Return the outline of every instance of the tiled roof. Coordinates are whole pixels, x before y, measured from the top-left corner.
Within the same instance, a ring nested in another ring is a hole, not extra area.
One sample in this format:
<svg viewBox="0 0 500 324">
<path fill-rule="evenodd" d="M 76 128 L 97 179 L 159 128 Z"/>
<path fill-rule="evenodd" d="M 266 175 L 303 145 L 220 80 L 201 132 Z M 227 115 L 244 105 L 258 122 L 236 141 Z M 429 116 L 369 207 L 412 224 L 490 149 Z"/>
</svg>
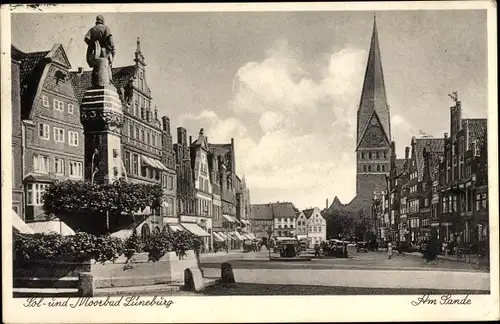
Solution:
<svg viewBox="0 0 500 324">
<path fill-rule="evenodd" d="M 314 210 L 315 209 L 305 209 L 307 210 L 303 210 L 303 212 L 306 218 L 309 219 L 311 216 Z"/>
<path fill-rule="evenodd" d="M 478 147 L 482 147 L 486 142 L 487 128 L 487 119 L 463 119 L 462 124 L 464 128 L 466 127 L 468 128 L 469 146 L 476 140 Z"/>
<path fill-rule="evenodd" d="M 444 153 L 444 138 L 415 138 L 415 152 L 416 156 L 415 157 L 417 166 L 418 176 L 418 181 L 422 180 L 424 164 L 423 151 L 424 147 L 428 153 Z"/>
<path fill-rule="evenodd" d="M 72 82 L 74 87 L 75 95 L 78 101 L 81 102 L 81 101 L 86 90 L 87 90 L 91 87 L 92 77 L 92 71 L 88 70 L 83 72 L 73 71 L 70 73 Z M 133 66 L 129 66 L 112 68 L 113 78 L 112 82 L 118 91 L 121 87 L 125 88 L 129 81 L 134 76 L 135 72 L 135 65 L 131 65 Z"/>
<path fill-rule="evenodd" d="M 395 164 L 397 174 L 399 174 L 404 171 L 405 163 L 406 163 L 406 159 L 396 159 Z"/>
<path fill-rule="evenodd" d="M 251 211 L 249 219 L 262 220 L 272 220 L 273 218 L 273 212 L 271 207 L 270 204 L 252 204 L 250 207 Z"/>
<path fill-rule="evenodd" d="M 29 81 L 33 80 L 34 75 L 31 73 L 35 72 L 35 68 L 43 59 L 51 51 L 45 51 L 26 53 L 23 52 L 14 46 L 11 46 L 11 53 L 12 59 L 22 62 L 21 63 L 20 71 L 21 95 L 24 90 L 23 87 Z"/>
<path fill-rule="evenodd" d="M 282 203 L 271 203 L 271 206 L 273 214 L 275 218 L 296 218 L 295 209 L 292 203 L 288 202 L 284 202 Z"/>
</svg>

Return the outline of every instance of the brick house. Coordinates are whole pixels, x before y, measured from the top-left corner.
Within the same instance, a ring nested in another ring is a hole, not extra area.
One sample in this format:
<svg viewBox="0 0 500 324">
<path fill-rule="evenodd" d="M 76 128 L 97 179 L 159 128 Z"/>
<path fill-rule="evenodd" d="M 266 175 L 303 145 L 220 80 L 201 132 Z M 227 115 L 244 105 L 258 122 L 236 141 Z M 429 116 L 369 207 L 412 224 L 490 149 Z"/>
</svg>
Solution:
<svg viewBox="0 0 500 324">
<path fill-rule="evenodd" d="M 250 229 L 252 233 L 254 233 L 257 239 L 268 238 L 268 232 L 273 230 L 273 212 L 270 204 L 250 204 L 250 213 L 249 217 L 250 223 Z"/>
<path fill-rule="evenodd" d="M 172 136 L 170 132 L 170 119 L 166 116 L 158 117 L 158 109 L 152 107 L 152 100 L 151 91 L 147 83 L 145 58 L 141 51 L 139 38 L 133 65 L 112 68 L 113 79 L 112 83 L 116 87 L 122 103 L 124 118 L 124 122 L 121 132 L 121 139 L 124 176 L 129 182 L 157 184 L 162 184 L 164 202 L 159 211 L 154 212 L 148 209 L 144 211 L 144 216 L 148 218 L 145 223 L 141 225 L 141 234 L 146 235 L 152 231 L 160 231 L 168 222 L 176 222 L 177 218 L 176 204 L 176 173 L 172 142 Z M 80 67 L 79 71 L 71 73 L 72 81 L 79 101 L 81 101 L 86 90 L 91 87 L 91 71 L 84 71 Z M 91 165 L 86 165 L 86 168 L 91 168 Z"/>
<path fill-rule="evenodd" d="M 445 241 L 455 241 L 461 244 L 485 244 L 488 237 L 488 192 L 487 188 L 488 180 L 487 155 L 487 119 L 463 119 L 461 102 L 456 99 L 456 104 L 450 108 L 450 136 L 445 132 L 445 150 L 443 158 L 440 164 L 440 184 L 442 213 L 440 219 L 441 228 L 440 235 Z"/>
<path fill-rule="evenodd" d="M 25 53 L 12 45 L 12 58 L 20 63 L 20 83 L 22 130 L 24 141 L 24 147 L 22 167 L 25 198 L 25 207 L 24 216 L 26 220 L 31 221 L 46 218 L 42 209 L 42 195 L 46 187 L 55 180 L 71 179 L 82 180 L 83 176 L 83 161 L 84 157 L 83 130 L 80 120 L 78 100 L 74 92 L 69 73 L 71 66 L 62 44 L 55 44 L 50 51 Z"/>
<path fill-rule="evenodd" d="M 20 72 L 21 62 L 11 59 L 11 93 L 12 115 L 12 208 L 19 216 L 23 217 L 24 205 L 23 171 L 22 164 L 23 156 L 22 133 L 21 121 Z"/>
<path fill-rule="evenodd" d="M 189 217 L 196 218 L 196 190 L 194 184 L 193 174 L 190 151 L 188 142 L 186 129 L 182 127 L 177 127 L 177 142 L 173 146 L 176 165 L 177 177 L 177 205 L 178 215 L 181 220 L 184 217 Z"/>
</svg>

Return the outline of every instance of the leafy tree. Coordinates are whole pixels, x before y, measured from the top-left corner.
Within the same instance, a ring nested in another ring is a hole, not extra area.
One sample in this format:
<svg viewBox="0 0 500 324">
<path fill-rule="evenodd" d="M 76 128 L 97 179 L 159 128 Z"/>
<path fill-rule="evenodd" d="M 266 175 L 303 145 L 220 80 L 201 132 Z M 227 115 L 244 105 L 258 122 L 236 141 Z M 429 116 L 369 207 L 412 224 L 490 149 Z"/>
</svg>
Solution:
<svg viewBox="0 0 500 324">
<path fill-rule="evenodd" d="M 47 215 L 55 215 L 65 222 L 74 229 L 96 234 L 105 234 L 132 224 L 135 220 L 134 215 L 149 206 L 154 210 L 158 210 L 160 206 L 163 192 L 160 184 L 125 183 L 122 179 L 112 183 L 101 184 L 68 180 L 66 181 L 52 183 L 43 194 L 43 209 Z"/>
</svg>

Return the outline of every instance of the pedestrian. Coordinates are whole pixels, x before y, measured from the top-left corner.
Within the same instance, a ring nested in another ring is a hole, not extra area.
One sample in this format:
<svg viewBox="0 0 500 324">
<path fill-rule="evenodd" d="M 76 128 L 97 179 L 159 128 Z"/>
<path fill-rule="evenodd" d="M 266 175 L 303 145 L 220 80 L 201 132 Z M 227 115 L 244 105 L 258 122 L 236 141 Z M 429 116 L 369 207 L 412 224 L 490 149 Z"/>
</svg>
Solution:
<svg viewBox="0 0 500 324">
<path fill-rule="evenodd" d="M 314 247 L 315 252 L 314 257 L 321 257 L 320 248 L 319 244 L 317 242 Z"/>
<path fill-rule="evenodd" d="M 391 243 L 389 241 L 387 249 L 388 256 L 388 259 L 391 259 L 393 254 L 393 248 Z"/>
</svg>

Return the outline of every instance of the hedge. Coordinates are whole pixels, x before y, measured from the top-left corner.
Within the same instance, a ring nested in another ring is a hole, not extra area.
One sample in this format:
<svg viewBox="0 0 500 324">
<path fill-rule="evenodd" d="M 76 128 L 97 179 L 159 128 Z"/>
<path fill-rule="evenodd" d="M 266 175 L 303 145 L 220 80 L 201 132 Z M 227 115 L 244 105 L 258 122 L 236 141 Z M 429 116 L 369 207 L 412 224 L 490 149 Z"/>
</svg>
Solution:
<svg viewBox="0 0 500 324">
<path fill-rule="evenodd" d="M 68 236 L 62 236 L 59 234 L 26 234 L 14 233 L 13 252 L 15 263 L 20 264 L 32 261 L 44 260 L 45 261 L 57 261 L 82 262 L 92 260 L 102 263 L 109 261 L 113 262 L 122 255 L 126 257 L 128 262 L 134 254 L 142 252 L 148 252 L 149 260 L 154 261 L 158 261 L 167 252 L 174 251 L 181 257 L 187 250 L 192 249 L 197 238 L 191 234 L 186 232 L 178 232 L 170 233 L 165 231 L 151 234 L 145 241 L 141 240 L 135 232 L 125 240 L 107 235 L 97 236 L 83 232 L 79 232 L 74 235 Z"/>
</svg>

